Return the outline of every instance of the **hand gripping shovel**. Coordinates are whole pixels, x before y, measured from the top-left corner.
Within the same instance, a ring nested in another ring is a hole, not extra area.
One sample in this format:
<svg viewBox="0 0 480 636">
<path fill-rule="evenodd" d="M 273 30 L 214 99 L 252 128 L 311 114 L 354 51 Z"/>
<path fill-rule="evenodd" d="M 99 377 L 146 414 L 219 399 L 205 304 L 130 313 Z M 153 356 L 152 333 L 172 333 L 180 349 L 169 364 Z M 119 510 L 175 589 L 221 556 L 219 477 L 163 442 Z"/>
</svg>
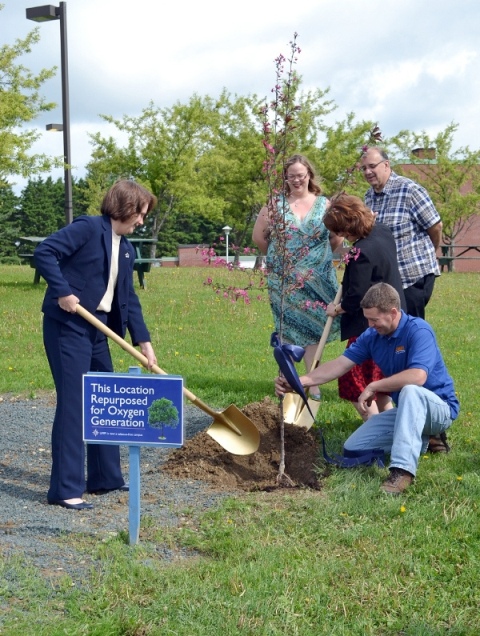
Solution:
<svg viewBox="0 0 480 636">
<path fill-rule="evenodd" d="M 284 397 L 283 407 L 284 411 L 284 419 L 285 423 L 294 425 L 310 429 L 313 424 L 320 405 L 319 400 L 308 399 L 308 403 L 309 409 L 306 408 L 301 396 L 295 393 L 287 393 Z M 312 371 L 319 365 L 327 339 L 329 335 L 334 318 L 330 316 L 327 319 L 321 338 L 318 345 L 310 371 Z M 340 285 L 333 303 L 336 304 L 340 303 L 342 292 L 342 286 Z"/>
<path fill-rule="evenodd" d="M 214 411 L 187 389 L 183 388 L 184 395 L 196 406 L 215 419 L 206 432 L 227 451 L 236 455 L 248 455 L 253 453 L 259 448 L 260 436 L 258 430 L 250 419 L 243 414 L 241 410 L 232 404 L 221 412 Z M 76 312 L 83 318 L 96 327 L 139 361 L 147 369 L 147 358 L 139 351 L 123 339 L 80 305 L 76 304 Z M 156 365 L 152 365 L 152 371 L 157 374 L 166 375 L 168 374 Z"/>
</svg>

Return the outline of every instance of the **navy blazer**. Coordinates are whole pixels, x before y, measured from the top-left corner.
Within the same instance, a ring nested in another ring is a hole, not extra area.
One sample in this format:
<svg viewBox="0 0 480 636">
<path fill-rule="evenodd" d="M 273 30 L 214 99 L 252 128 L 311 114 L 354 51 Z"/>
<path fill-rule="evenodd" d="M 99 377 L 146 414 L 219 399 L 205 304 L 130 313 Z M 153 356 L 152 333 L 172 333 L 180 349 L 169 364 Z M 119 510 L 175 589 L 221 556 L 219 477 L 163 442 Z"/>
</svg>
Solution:
<svg viewBox="0 0 480 636">
<path fill-rule="evenodd" d="M 95 312 L 107 289 L 112 251 L 112 230 L 110 216 L 81 216 L 40 243 L 34 251 L 36 267 L 48 284 L 42 308 L 43 313 L 79 331 L 84 331 L 86 327 L 85 320 L 78 315 L 63 311 L 58 304 L 58 298 L 73 294 L 79 298 L 81 305 L 91 313 Z M 144 321 L 139 300 L 133 286 L 133 272 L 135 257 L 135 251 L 131 243 L 122 235 L 119 248 L 118 277 L 111 311 L 108 315 L 107 325 L 123 338 L 128 328 L 133 344 L 150 341 L 150 335 Z"/>
</svg>

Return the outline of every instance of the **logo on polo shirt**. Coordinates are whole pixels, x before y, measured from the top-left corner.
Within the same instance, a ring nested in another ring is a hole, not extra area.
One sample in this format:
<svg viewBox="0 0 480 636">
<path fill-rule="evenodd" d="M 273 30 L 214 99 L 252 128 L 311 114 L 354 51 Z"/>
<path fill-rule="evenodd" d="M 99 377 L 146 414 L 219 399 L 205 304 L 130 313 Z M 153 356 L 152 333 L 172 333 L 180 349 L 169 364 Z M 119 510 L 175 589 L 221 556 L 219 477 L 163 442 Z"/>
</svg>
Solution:
<svg viewBox="0 0 480 636">
<path fill-rule="evenodd" d="M 405 347 L 402 345 L 396 346 L 395 353 L 405 353 Z"/>
</svg>

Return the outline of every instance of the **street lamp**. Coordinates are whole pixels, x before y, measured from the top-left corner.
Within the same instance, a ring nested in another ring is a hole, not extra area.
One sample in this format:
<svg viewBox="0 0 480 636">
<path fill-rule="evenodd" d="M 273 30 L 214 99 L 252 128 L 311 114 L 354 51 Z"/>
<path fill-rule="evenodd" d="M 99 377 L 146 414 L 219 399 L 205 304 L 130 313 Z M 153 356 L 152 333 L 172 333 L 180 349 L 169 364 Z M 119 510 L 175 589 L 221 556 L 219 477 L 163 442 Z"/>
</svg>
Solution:
<svg viewBox="0 0 480 636">
<path fill-rule="evenodd" d="M 49 131 L 63 131 L 63 125 L 61 124 L 47 124 L 46 126 L 46 130 Z"/>
<path fill-rule="evenodd" d="M 221 229 L 224 231 L 226 239 L 226 261 L 228 265 L 229 259 L 229 235 L 232 228 L 227 225 Z"/>
<path fill-rule="evenodd" d="M 71 224 L 73 217 L 72 186 L 71 165 L 70 132 L 69 90 L 68 71 L 67 31 L 66 12 L 66 2 L 60 2 L 58 7 L 51 5 L 29 8 L 26 9 L 26 18 L 38 22 L 42 22 L 60 19 L 61 59 L 62 101 L 62 109 L 63 125 L 51 124 L 47 126 L 47 130 L 63 130 L 64 160 L 65 211 L 65 225 Z"/>
</svg>

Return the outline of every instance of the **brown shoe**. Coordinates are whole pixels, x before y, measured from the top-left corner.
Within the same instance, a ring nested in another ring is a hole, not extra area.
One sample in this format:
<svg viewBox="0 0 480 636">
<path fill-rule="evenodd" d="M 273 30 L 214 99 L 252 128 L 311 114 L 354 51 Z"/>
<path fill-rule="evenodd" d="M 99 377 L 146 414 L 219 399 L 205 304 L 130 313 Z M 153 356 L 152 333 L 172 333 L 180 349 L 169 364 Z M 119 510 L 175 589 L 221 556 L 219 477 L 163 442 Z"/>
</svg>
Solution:
<svg viewBox="0 0 480 636">
<path fill-rule="evenodd" d="M 444 432 L 436 436 L 431 436 L 429 439 L 429 444 L 426 452 L 433 453 L 447 453 L 450 451 L 450 447 L 447 441 L 447 437 L 445 432 Z"/>
<path fill-rule="evenodd" d="M 390 469 L 390 475 L 381 486 L 381 489 L 386 493 L 394 495 L 398 495 L 402 493 L 410 486 L 414 479 L 413 475 L 407 471 L 403 470 L 404 469 L 393 467 L 395 468 Z"/>
</svg>

